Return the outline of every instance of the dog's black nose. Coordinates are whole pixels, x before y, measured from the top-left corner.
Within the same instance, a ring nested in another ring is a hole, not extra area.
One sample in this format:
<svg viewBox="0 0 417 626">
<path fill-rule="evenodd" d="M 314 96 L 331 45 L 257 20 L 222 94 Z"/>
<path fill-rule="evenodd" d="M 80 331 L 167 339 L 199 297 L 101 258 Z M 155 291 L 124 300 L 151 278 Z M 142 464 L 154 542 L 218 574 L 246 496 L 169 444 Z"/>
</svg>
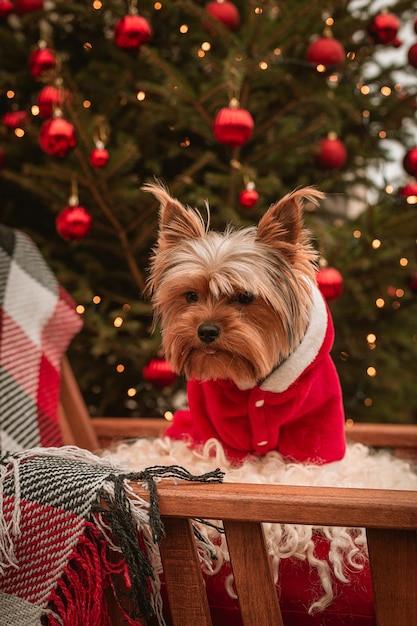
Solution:
<svg viewBox="0 0 417 626">
<path fill-rule="evenodd" d="M 220 329 L 216 324 L 211 324 L 205 323 L 207 324 L 201 324 L 198 329 L 198 336 L 201 341 L 205 343 L 212 343 L 217 339 L 220 334 Z"/>
</svg>

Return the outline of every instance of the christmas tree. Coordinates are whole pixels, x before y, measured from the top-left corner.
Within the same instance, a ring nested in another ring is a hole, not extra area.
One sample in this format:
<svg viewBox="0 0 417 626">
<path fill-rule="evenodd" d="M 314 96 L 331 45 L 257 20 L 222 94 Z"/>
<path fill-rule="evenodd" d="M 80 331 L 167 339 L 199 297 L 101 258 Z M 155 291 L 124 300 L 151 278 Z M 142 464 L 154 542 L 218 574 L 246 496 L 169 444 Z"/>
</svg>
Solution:
<svg viewBox="0 0 417 626">
<path fill-rule="evenodd" d="M 184 403 L 184 381 L 177 379 L 161 357 L 159 331 L 152 332 L 152 311 L 143 294 L 150 251 L 156 237 L 158 207 L 153 197 L 140 191 L 141 184 L 160 178 L 181 202 L 201 208 L 209 201 L 213 228 L 255 223 L 270 204 L 295 187 L 315 185 L 327 194 L 326 202 L 304 216 L 322 256 L 319 279 L 334 316 L 336 338 L 333 355 L 342 381 L 347 417 L 357 420 L 411 422 L 417 418 L 415 370 L 417 355 L 417 273 L 416 259 L 417 143 L 415 130 L 417 59 L 412 1 L 395 1 L 383 12 L 376 3 L 336 1 L 328 11 L 319 3 L 303 0 L 293 2 L 240 0 L 217 2 L 178 0 L 129 2 L 92 0 L 86 3 L 44 0 L 0 0 L 1 221 L 31 235 L 66 288 L 76 301 L 85 326 L 70 348 L 70 360 L 92 414 L 158 416 Z M 401 41 L 403 29 L 412 40 Z"/>
</svg>

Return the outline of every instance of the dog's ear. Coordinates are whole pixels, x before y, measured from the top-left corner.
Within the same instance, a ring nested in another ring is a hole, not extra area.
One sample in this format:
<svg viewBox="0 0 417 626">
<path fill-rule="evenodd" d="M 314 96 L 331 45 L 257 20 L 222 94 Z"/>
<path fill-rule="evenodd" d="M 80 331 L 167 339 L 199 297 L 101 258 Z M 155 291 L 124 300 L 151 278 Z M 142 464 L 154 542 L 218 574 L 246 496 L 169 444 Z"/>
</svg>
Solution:
<svg viewBox="0 0 417 626">
<path fill-rule="evenodd" d="M 316 205 L 320 199 L 324 197 L 323 193 L 311 187 L 306 187 L 289 193 L 276 203 L 269 208 L 260 220 L 257 231 L 256 240 L 273 247 L 278 248 L 283 252 L 287 251 L 290 256 L 294 246 L 300 239 L 304 233 L 302 214 L 304 206 L 304 201 L 311 202 Z"/>
<path fill-rule="evenodd" d="M 205 234 L 205 227 L 202 218 L 197 211 L 185 207 L 177 200 L 172 198 L 164 186 L 157 184 L 147 183 L 140 188 L 143 190 L 152 193 L 160 203 L 158 244 L 160 248 L 167 248 L 178 243 L 181 240 L 203 237 Z"/>
</svg>

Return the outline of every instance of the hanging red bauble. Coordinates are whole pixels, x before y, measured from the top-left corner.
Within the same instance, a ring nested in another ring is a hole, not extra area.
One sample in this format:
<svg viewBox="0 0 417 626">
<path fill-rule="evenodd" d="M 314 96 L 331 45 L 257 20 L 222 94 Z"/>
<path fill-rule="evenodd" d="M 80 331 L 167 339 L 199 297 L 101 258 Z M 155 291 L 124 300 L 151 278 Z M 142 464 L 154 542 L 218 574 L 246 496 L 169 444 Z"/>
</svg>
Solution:
<svg viewBox="0 0 417 626">
<path fill-rule="evenodd" d="M 69 205 L 60 211 L 56 219 L 56 228 L 59 235 L 65 240 L 80 241 L 87 237 L 90 234 L 92 226 L 92 217 L 84 207 L 76 205 L 76 206 Z"/>
<path fill-rule="evenodd" d="M 241 146 L 249 140 L 253 132 L 254 122 L 250 113 L 246 109 L 240 108 L 237 99 L 232 99 L 228 107 L 223 107 L 216 115 L 213 125 L 213 132 L 217 140 L 221 143 L 235 147 Z"/>
<path fill-rule="evenodd" d="M 44 6 L 43 4 L 43 0 L 14 0 L 14 4 L 16 13 L 20 14 L 20 15 L 32 12 L 37 11 L 43 10 Z"/>
<path fill-rule="evenodd" d="M 408 53 L 408 60 L 411 65 L 415 68 L 417 68 L 417 43 L 415 43 L 409 48 Z"/>
<path fill-rule="evenodd" d="M 77 142 L 74 127 L 72 124 L 61 117 L 56 117 L 44 122 L 40 130 L 39 142 L 42 149 L 49 155 L 61 158 L 65 157 L 76 145 Z"/>
<path fill-rule="evenodd" d="M 164 359 L 160 358 L 150 359 L 148 364 L 143 369 L 143 379 L 159 387 L 173 386 L 178 376 L 173 371 L 170 364 Z"/>
<path fill-rule="evenodd" d="M 141 45 L 148 42 L 151 38 L 151 29 L 150 25 L 146 19 L 136 14 L 129 14 L 119 20 L 115 26 L 114 39 L 117 46 L 122 49 L 129 50 L 137 49 Z"/>
<path fill-rule="evenodd" d="M 319 143 L 315 158 L 316 162 L 321 168 L 331 170 L 341 168 L 345 163 L 347 159 L 347 152 L 344 143 L 339 139 L 331 134 L 327 137 L 322 139 Z"/>
<path fill-rule="evenodd" d="M 373 19 L 369 29 L 370 34 L 376 43 L 387 44 L 393 44 L 397 39 L 397 34 L 400 26 L 400 22 L 397 16 L 388 12 L 382 12 Z"/>
<path fill-rule="evenodd" d="M 343 63 L 346 57 L 344 48 L 340 42 L 332 37 L 322 37 L 317 39 L 310 44 L 307 50 L 306 57 L 308 62 L 316 65 L 333 66 Z"/>
<path fill-rule="evenodd" d="M 54 51 L 50 48 L 44 47 L 36 50 L 30 55 L 29 60 L 29 66 L 30 72 L 34 78 L 38 78 L 45 72 L 50 71 L 54 69 L 56 65 L 56 56 Z"/>
<path fill-rule="evenodd" d="M 255 188 L 254 182 L 249 182 L 246 189 L 241 192 L 239 196 L 239 201 L 242 206 L 247 208 L 251 208 L 256 205 L 259 198 L 259 195 Z"/>
<path fill-rule="evenodd" d="M 89 158 L 90 164 L 95 168 L 102 168 L 106 166 L 109 160 L 109 153 L 102 142 L 97 142 L 96 146 L 91 152 Z"/>
<path fill-rule="evenodd" d="M 8 16 L 14 9 L 14 5 L 11 1 L 7 0 L 0 0 L 0 18 L 3 18 Z"/>
<path fill-rule="evenodd" d="M 412 182 L 407 184 L 403 187 L 399 189 L 399 192 L 400 196 L 407 198 L 411 197 L 415 197 L 417 201 L 417 182 Z"/>
<path fill-rule="evenodd" d="M 19 127 L 20 128 L 28 124 L 29 122 L 29 117 L 26 111 L 20 110 L 16 110 L 14 111 L 10 111 L 4 114 L 2 118 L 2 123 L 9 128 L 15 129 Z"/>
<path fill-rule="evenodd" d="M 61 109 L 65 101 L 71 101 L 72 97 L 69 91 L 52 86 L 46 86 L 38 93 L 37 102 L 39 109 L 39 115 L 43 118 L 48 118 L 53 116 L 55 109 Z"/>
<path fill-rule="evenodd" d="M 417 176 L 417 147 L 415 147 L 406 152 L 403 161 L 403 167 L 407 173 L 413 176 Z"/>
<path fill-rule="evenodd" d="M 343 290 L 343 278 L 340 272 L 336 269 L 332 267 L 321 267 L 317 273 L 317 284 L 324 298 L 328 301 L 337 299 L 341 294 Z"/>
<path fill-rule="evenodd" d="M 233 3 L 226 0 L 209 2 L 205 7 L 206 12 L 208 13 L 224 24 L 225 26 L 231 30 L 235 30 L 239 27 L 240 21 L 240 16 L 239 12 L 237 8 Z"/>
</svg>

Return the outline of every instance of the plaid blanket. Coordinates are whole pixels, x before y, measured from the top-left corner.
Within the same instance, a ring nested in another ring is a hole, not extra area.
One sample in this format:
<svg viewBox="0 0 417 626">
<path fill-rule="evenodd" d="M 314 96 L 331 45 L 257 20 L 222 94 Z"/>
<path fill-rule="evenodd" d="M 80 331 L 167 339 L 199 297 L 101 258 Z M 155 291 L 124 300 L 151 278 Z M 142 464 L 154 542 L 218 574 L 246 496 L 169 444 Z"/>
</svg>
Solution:
<svg viewBox="0 0 417 626">
<path fill-rule="evenodd" d="M 124 473 L 98 457 L 74 447 L 40 448 L 16 454 L 5 454 L 0 460 L 0 626 L 110 626 L 105 589 L 114 590 L 128 624 L 139 624 L 140 617 L 157 616 L 159 624 L 163 624 L 159 574 L 161 570 L 158 545 L 164 531 L 159 517 L 155 479 L 165 478 L 217 482 L 223 477 L 219 469 L 197 478 L 179 466 L 153 467 L 137 473 Z M 150 492 L 150 504 L 137 497 L 129 487 L 131 481 L 137 481 L 147 486 Z M 124 585 L 126 591 L 127 602 L 118 592 Z M 115 579 L 122 579 L 125 584 L 115 584 Z"/>
<path fill-rule="evenodd" d="M 57 413 L 60 381 L 60 361 L 72 337 L 80 330 L 82 322 L 68 293 L 61 287 L 32 240 L 22 232 L 0 225 L 0 409 L 0 450 L 18 451 L 37 446 L 60 446 L 62 442 Z"/>
</svg>

